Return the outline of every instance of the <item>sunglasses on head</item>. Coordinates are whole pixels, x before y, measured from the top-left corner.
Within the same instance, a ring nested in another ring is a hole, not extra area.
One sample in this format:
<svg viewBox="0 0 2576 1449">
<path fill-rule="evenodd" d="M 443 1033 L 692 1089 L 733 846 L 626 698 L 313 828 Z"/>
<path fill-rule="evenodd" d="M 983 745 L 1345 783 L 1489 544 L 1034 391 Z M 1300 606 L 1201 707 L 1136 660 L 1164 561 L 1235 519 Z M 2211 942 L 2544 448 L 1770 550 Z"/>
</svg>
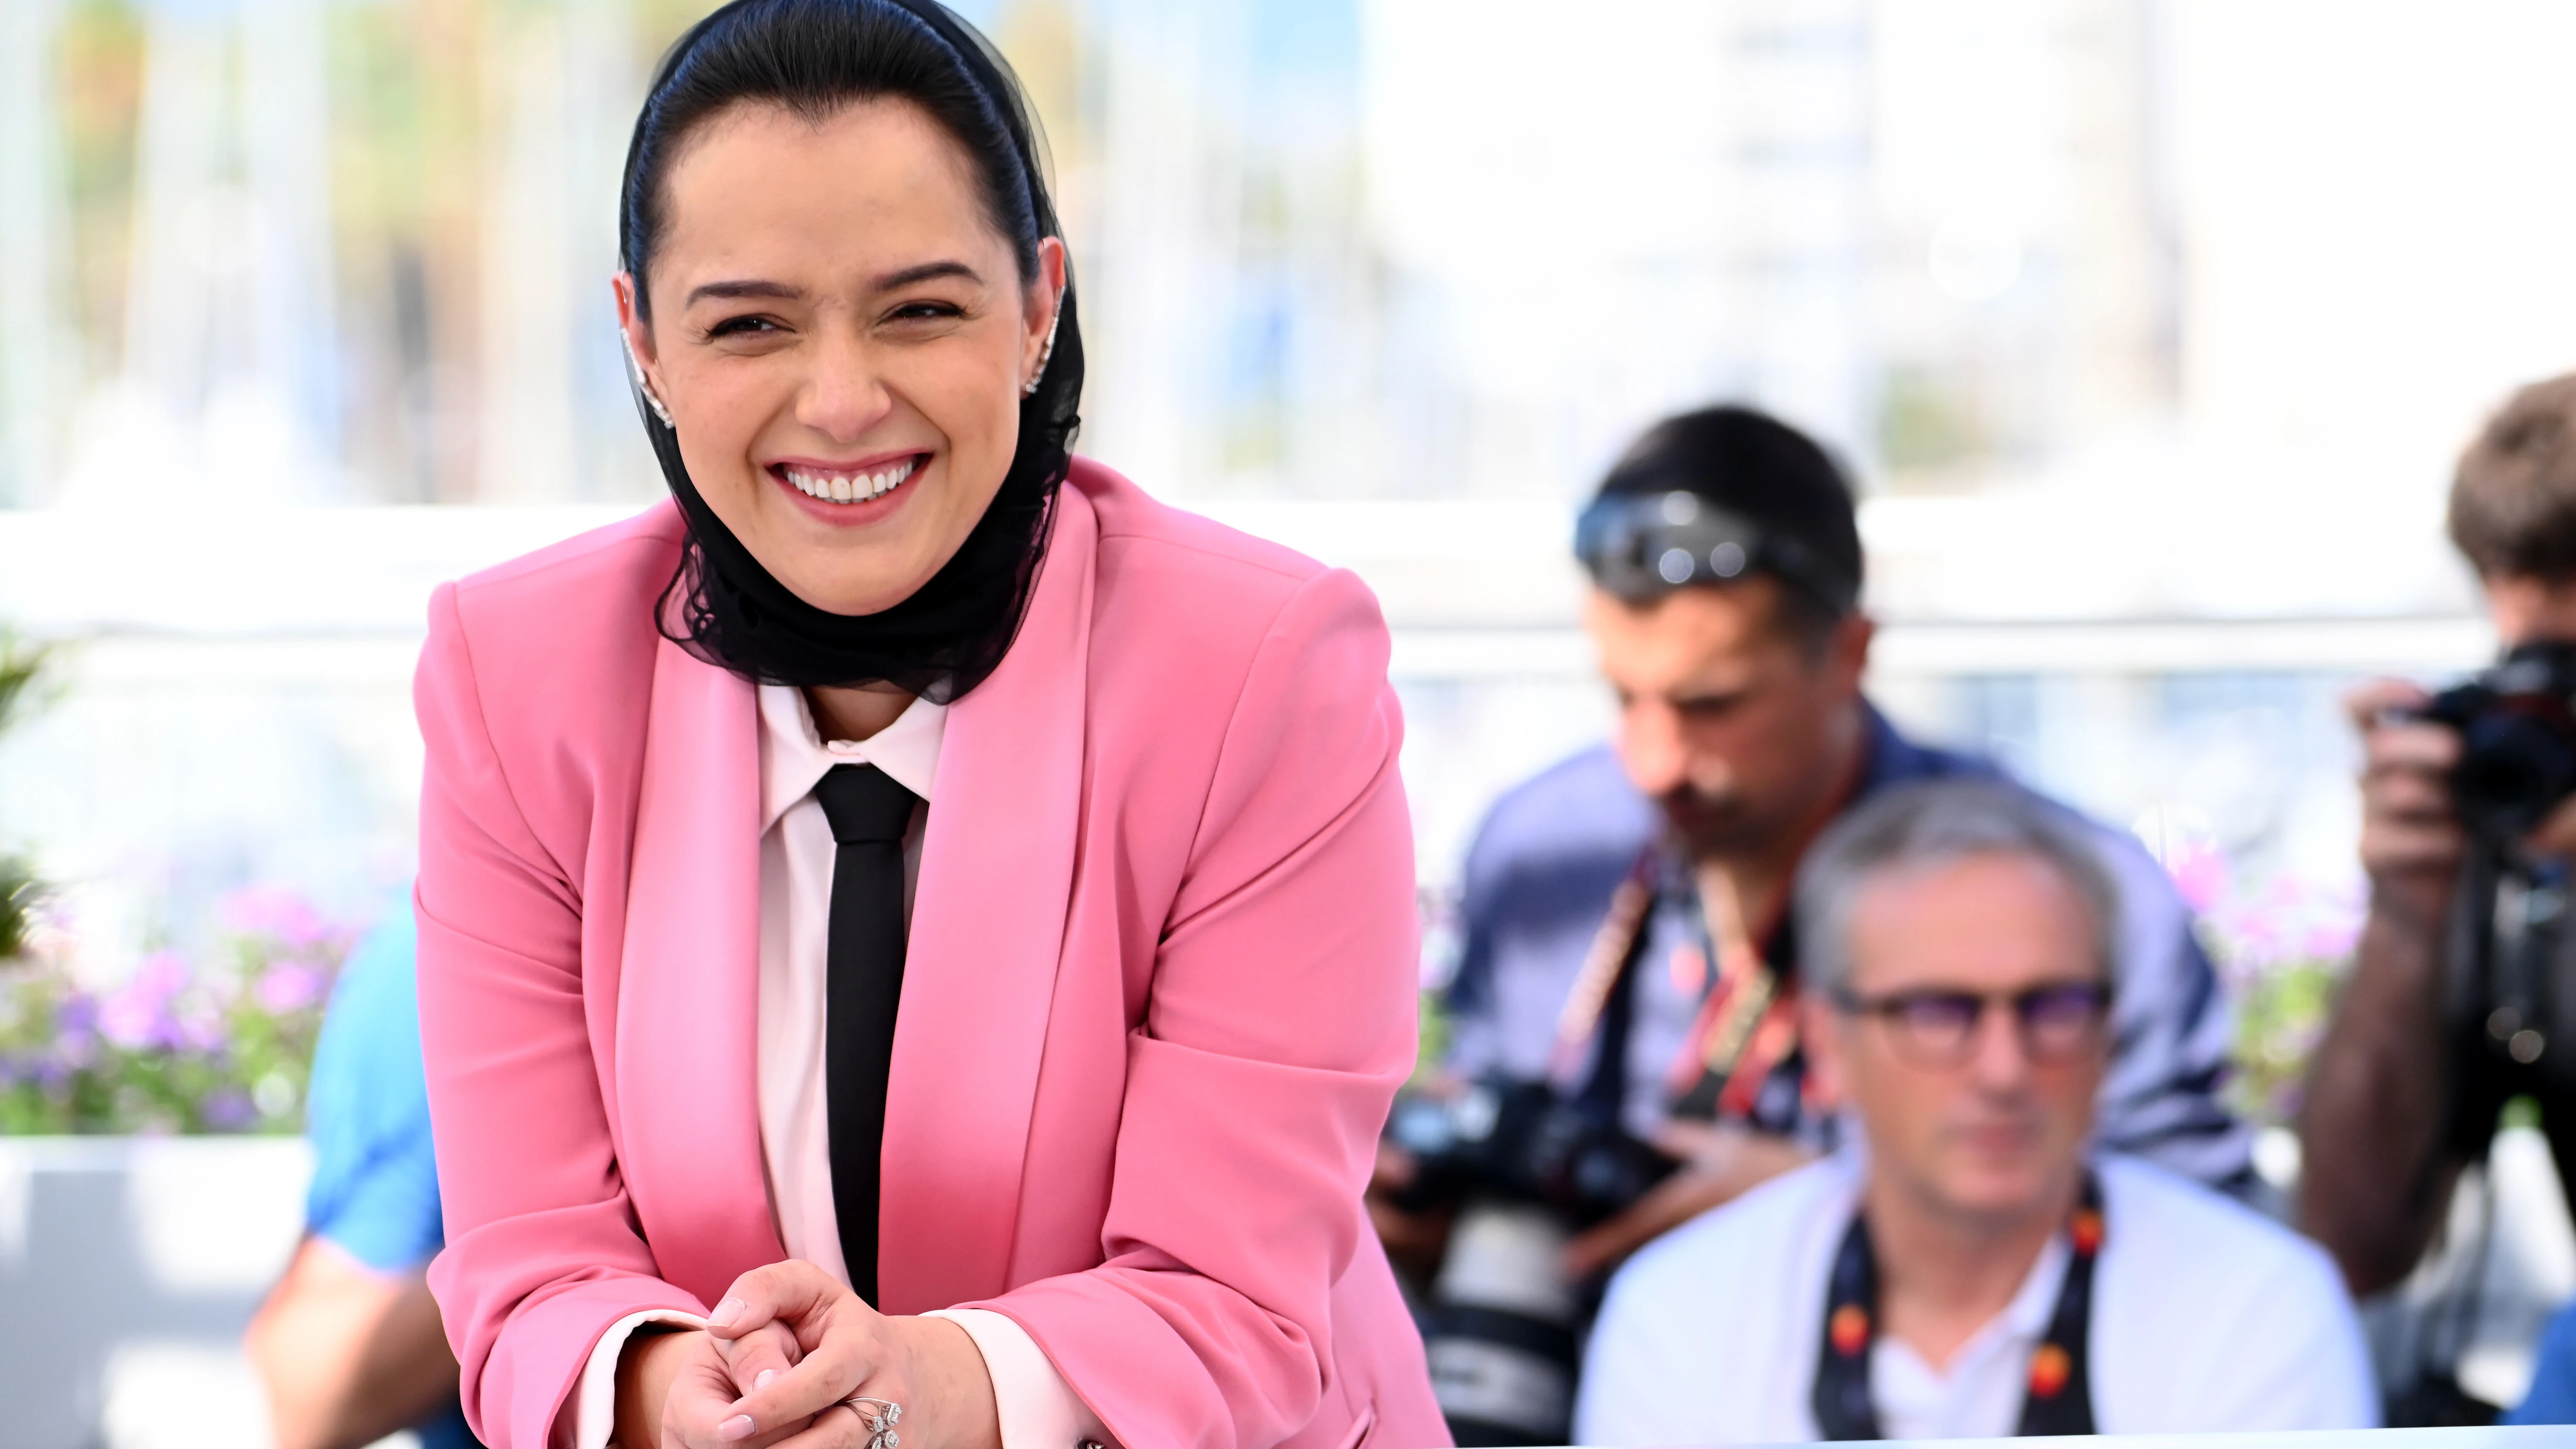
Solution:
<svg viewBox="0 0 2576 1449">
<path fill-rule="evenodd" d="M 1982 1020 L 1990 1006 L 2010 1012 L 2023 1053 L 2035 1062 L 2056 1063 L 2073 1059 L 2098 1046 L 2111 1001 L 2111 988 L 2102 982 L 2057 982 L 2008 993 L 1986 993 L 1925 987 L 1867 997 L 1841 986 L 1832 993 L 1836 1006 L 1847 1015 L 1872 1017 L 1884 1022 L 1900 1054 L 1925 1067 L 1956 1067 L 1972 1057 Z"/>
</svg>

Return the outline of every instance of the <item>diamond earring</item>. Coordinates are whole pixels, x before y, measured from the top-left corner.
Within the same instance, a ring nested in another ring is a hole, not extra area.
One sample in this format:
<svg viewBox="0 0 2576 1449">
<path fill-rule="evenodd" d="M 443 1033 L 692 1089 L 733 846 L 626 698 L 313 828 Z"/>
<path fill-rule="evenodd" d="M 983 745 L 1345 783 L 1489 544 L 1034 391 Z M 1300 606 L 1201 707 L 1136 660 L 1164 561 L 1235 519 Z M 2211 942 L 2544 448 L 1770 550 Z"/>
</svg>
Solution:
<svg viewBox="0 0 2576 1449">
<path fill-rule="evenodd" d="M 1061 322 L 1062 308 L 1060 299 L 1058 309 L 1052 322 L 1037 369 L 1023 386 L 1023 396 L 1033 396 L 1041 385 L 1052 356 Z"/>
<path fill-rule="evenodd" d="M 667 408 L 655 392 L 643 368 L 630 335 L 621 327 L 618 331 L 630 365 L 632 378 L 653 414 L 665 428 L 676 431 L 676 427 Z"/>
</svg>

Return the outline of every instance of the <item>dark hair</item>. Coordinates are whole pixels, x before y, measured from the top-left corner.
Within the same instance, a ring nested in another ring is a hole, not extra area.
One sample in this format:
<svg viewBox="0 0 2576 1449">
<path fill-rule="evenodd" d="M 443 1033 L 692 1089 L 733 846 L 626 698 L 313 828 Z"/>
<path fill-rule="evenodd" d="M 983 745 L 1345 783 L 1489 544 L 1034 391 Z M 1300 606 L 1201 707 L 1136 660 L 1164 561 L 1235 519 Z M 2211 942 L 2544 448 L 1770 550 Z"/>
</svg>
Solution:
<svg viewBox="0 0 2576 1449">
<path fill-rule="evenodd" d="M 1670 417 L 1652 426 L 1628 449 L 1596 492 L 1601 498 L 1686 491 L 1794 548 L 1848 585 L 1847 597 L 1856 598 L 1865 573 L 1853 489 L 1847 475 L 1817 441 L 1767 414 L 1739 405 L 1718 405 Z M 1849 610 L 1848 605 L 1782 577 L 1777 621 L 1804 644 L 1817 647 Z"/>
<path fill-rule="evenodd" d="M 676 436 L 637 395 L 646 430 L 689 528 L 684 557 L 656 612 L 661 631 L 698 657 L 764 683 L 842 685 L 884 681 L 946 703 L 982 681 L 1006 653 L 1034 589 L 1078 420 L 1084 361 L 1069 265 L 1052 347 L 1033 394 L 1021 398 L 1018 446 L 994 500 L 952 559 L 912 596 L 872 616 L 837 615 L 806 603 L 768 573 L 706 506 L 682 463 Z M 665 186 L 670 167 L 697 130 L 733 106 L 770 103 L 817 125 L 857 102 L 894 98 L 917 106 L 955 140 L 970 159 L 986 217 L 1011 248 L 1024 285 L 1037 277 L 1040 243 L 1062 233 L 1044 180 L 1036 122 L 1006 61 L 971 27 L 934 0 L 734 0 L 700 21 L 665 55 L 635 126 L 620 194 L 620 253 L 644 316 L 646 271 L 667 223 Z"/>
<path fill-rule="evenodd" d="M 2448 531 L 2453 542 L 2482 577 L 2525 577 L 2552 582 L 2576 580 L 2576 373 L 2523 387 L 2495 414 L 2459 460 L 2448 502 Z"/>
</svg>

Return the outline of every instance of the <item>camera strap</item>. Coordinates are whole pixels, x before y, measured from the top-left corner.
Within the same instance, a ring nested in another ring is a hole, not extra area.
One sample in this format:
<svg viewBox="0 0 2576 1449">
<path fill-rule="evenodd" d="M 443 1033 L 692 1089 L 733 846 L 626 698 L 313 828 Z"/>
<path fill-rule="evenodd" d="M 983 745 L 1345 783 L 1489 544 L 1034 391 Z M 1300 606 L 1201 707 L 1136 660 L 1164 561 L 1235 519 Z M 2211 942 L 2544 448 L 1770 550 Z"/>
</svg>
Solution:
<svg viewBox="0 0 2576 1449">
<path fill-rule="evenodd" d="M 1575 1089 L 1615 995 L 1623 993 L 1648 940 L 1662 869 L 1662 852 L 1651 845 L 1639 855 L 1612 895 L 1606 915 L 1597 930 L 1560 1011 L 1550 1061 L 1550 1076 L 1561 1091 Z M 1625 1044 L 1604 1042 L 1593 1075 L 1597 1079 L 1603 1070 L 1618 1071 L 1625 1063 L 1610 1062 L 1611 1048 Z"/>
<path fill-rule="evenodd" d="M 1772 931 L 1765 950 L 1722 951 L 1712 931 L 1705 902 L 1692 890 L 1689 900 L 1696 943 L 1678 949 L 1701 953 L 1702 979 L 1710 983 L 1668 1088 L 1675 1115 L 1748 1121 L 1766 1131 L 1789 1132 L 1797 1126 L 1798 1091 L 1763 1093 L 1782 1071 L 1799 1078 L 1796 997 L 1775 959 L 1795 952 L 1785 920 Z M 1656 908 L 1672 890 L 1664 849 L 1652 845 L 1641 853 L 1614 893 L 1559 1014 L 1549 1073 L 1557 1086 L 1616 1115 L 1624 1089 L 1628 996 L 1652 935 Z"/>
<path fill-rule="evenodd" d="M 2089 1333 L 2094 1271 L 2107 1232 L 2099 1180 L 2088 1166 L 2066 1228 L 2070 1251 L 2060 1291 L 2043 1338 L 2033 1353 L 2015 1436 L 2096 1434 L 2089 1380 Z M 1870 1382 L 1870 1365 L 1880 1323 L 1878 1271 L 1864 1213 L 1857 1210 L 1837 1252 L 1828 1282 L 1826 1312 L 1810 1404 L 1820 1432 L 1826 1440 L 1874 1440 L 1884 1438 Z"/>
<path fill-rule="evenodd" d="M 1704 885 L 1690 899 L 1700 949 L 1711 966 L 1712 986 L 1689 1033 L 1684 1052 L 1674 1064 L 1667 1088 L 1675 1116 L 1744 1121 L 1768 1132 L 1789 1133 L 1798 1128 L 1804 1077 L 1799 1047 L 1796 987 L 1789 966 L 1796 954 L 1792 922 L 1783 916 L 1756 942 L 1750 922 L 1721 944 Z M 1785 1088 L 1773 1089 L 1774 1080 L 1786 1078 Z"/>
</svg>

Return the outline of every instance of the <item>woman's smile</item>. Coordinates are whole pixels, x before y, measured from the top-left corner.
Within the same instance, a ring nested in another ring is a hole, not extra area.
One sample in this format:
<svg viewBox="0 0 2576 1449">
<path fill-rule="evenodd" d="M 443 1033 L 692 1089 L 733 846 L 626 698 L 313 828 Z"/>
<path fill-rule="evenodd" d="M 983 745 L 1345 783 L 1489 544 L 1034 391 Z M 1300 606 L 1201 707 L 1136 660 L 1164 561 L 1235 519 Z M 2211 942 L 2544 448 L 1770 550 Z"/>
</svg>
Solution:
<svg viewBox="0 0 2576 1449">
<path fill-rule="evenodd" d="M 1061 243 L 1050 236 L 1033 243 L 1027 271 L 981 199 L 974 156 L 924 108 L 903 99 L 867 98 L 813 118 L 782 105 L 752 101 L 719 110 L 679 152 L 661 186 L 668 221 L 645 278 L 659 306 L 645 309 L 633 274 L 621 278 L 621 307 L 639 363 L 666 410 L 687 474 L 706 507 L 772 577 L 809 606 L 843 617 L 877 614 L 915 594 L 955 556 L 990 507 L 1017 456 L 1026 386 L 1041 368 L 1063 280 Z"/>
<path fill-rule="evenodd" d="M 901 490 L 928 468 L 935 454 L 924 450 L 909 450 L 845 462 L 801 458 L 770 461 L 764 471 L 793 494 L 803 510 L 836 525 L 856 525 L 880 520 L 899 506 L 910 493 Z"/>
</svg>

